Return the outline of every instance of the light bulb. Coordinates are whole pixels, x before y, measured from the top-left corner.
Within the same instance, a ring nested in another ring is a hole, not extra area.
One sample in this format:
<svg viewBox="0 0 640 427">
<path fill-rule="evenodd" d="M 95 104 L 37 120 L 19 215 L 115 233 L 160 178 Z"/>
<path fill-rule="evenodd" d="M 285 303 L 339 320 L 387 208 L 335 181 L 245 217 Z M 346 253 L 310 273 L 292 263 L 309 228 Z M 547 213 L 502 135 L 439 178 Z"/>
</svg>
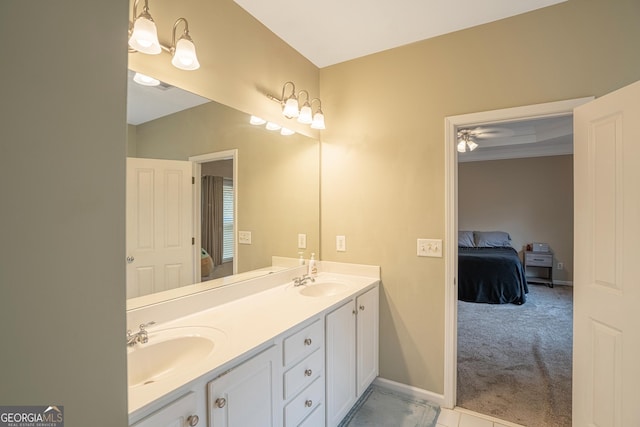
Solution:
<svg viewBox="0 0 640 427">
<path fill-rule="evenodd" d="M 316 129 L 322 130 L 326 128 L 325 125 L 324 116 L 321 110 L 320 109 L 314 114 L 313 119 L 311 126 L 311 128 Z"/>
<path fill-rule="evenodd" d="M 185 34 L 182 38 L 180 38 L 176 44 L 175 50 L 173 53 L 172 64 L 176 67 L 183 70 L 197 70 L 200 66 L 196 54 L 195 45 L 189 36 Z"/>
<path fill-rule="evenodd" d="M 272 122 L 268 122 L 266 125 L 266 129 L 269 130 L 275 131 L 276 130 L 280 130 L 281 128 L 281 126 Z"/>
<path fill-rule="evenodd" d="M 149 14 L 142 14 L 135 20 L 133 30 L 128 42 L 129 46 L 142 53 L 149 54 L 158 54 L 162 51 L 158 39 L 156 26 L 153 20 Z"/>
<path fill-rule="evenodd" d="M 137 72 L 134 74 L 133 81 L 141 85 L 148 86 L 158 86 L 160 83 L 160 81 L 152 77 Z"/>
<path fill-rule="evenodd" d="M 288 118 L 294 118 L 299 116 L 299 107 L 297 98 L 294 95 L 286 100 L 283 110 L 283 115 Z"/>
<path fill-rule="evenodd" d="M 292 130 L 283 127 L 280 132 L 282 134 L 280 135 L 286 136 L 293 135 L 295 132 Z"/>
<path fill-rule="evenodd" d="M 305 103 L 300 110 L 299 116 L 297 120 L 299 122 L 305 124 L 310 124 L 313 122 L 312 115 L 312 110 L 310 105 L 307 101 Z"/>
<path fill-rule="evenodd" d="M 471 140 L 470 139 L 467 143 L 469 150 L 472 151 L 478 147 L 478 144 Z"/>
<path fill-rule="evenodd" d="M 457 151 L 461 153 L 467 152 L 466 151 L 466 144 L 464 140 L 460 140 L 457 145 Z"/>
</svg>

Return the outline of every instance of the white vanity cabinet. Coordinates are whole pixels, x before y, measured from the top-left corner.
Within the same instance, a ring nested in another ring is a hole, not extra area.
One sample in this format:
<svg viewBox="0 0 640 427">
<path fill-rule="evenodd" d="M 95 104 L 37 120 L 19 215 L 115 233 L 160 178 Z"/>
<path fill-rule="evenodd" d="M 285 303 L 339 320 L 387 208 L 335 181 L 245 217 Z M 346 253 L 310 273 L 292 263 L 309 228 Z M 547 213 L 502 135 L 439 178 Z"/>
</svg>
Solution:
<svg viewBox="0 0 640 427">
<path fill-rule="evenodd" d="M 379 287 L 377 286 L 351 299 L 326 316 L 326 426 L 337 426 L 378 374 L 378 323 L 379 301 Z"/>
<path fill-rule="evenodd" d="M 283 427 L 291 427 L 305 425 L 311 425 L 320 426 L 324 425 L 324 415 L 323 406 L 325 390 L 324 383 L 324 326 L 323 319 L 318 317 L 287 335 L 282 341 L 283 353 Z"/>
<path fill-rule="evenodd" d="M 156 411 L 147 417 L 132 425 L 132 427 L 188 427 L 205 426 L 206 422 L 206 414 L 198 412 L 197 407 L 198 393 L 191 391 L 180 398 L 168 404 L 162 408 Z"/>
<path fill-rule="evenodd" d="M 209 427 L 245 427 L 249 426 L 262 427 L 275 427 L 281 425 L 280 418 L 276 410 L 279 406 L 278 396 L 280 388 L 275 377 L 278 367 L 280 351 L 280 346 L 273 346 L 235 367 L 217 378 L 209 382 L 207 387 L 208 393 Z"/>
</svg>

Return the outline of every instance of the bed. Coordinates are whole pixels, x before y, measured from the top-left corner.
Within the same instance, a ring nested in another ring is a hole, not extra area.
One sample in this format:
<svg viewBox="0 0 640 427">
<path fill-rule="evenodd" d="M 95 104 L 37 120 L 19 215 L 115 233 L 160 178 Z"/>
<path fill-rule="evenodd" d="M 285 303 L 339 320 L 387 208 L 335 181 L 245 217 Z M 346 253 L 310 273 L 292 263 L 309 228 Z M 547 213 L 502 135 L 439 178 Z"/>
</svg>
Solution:
<svg viewBox="0 0 640 427">
<path fill-rule="evenodd" d="M 523 267 L 517 252 L 511 245 L 508 233 L 502 232 L 480 232 L 460 231 L 458 247 L 458 299 L 462 301 L 483 303 L 500 304 L 512 303 L 517 304 L 525 303 L 528 290 Z"/>
</svg>

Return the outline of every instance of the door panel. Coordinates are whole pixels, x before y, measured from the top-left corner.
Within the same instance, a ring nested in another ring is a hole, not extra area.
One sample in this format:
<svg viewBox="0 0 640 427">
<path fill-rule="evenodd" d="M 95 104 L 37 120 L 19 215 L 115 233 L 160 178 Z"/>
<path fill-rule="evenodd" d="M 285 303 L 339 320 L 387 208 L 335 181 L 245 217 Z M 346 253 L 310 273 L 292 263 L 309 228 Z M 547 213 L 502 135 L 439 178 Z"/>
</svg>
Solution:
<svg viewBox="0 0 640 427">
<path fill-rule="evenodd" d="M 574 335 L 573 426 L 622 427 L 640 426 L 640 410 L 637 403 L 640 399 L 640 367 L 640 334 L 637 327 L 640 322 L 640 282 L 636 270 L 640 229 L 640 119 L 640 81 L 575 109 L 574 120 L 575 142 L 574 151 L 575 221 Z"/>
<path fill-rule="evenodd" d="M 145 295 L 194 283 L 194 251 L 192 243 L 193 232 L 192 219 L 192 166 L 190 162 L 151 159 L 127 158 L 127 257 L 127 298 Z"/>
</svg>

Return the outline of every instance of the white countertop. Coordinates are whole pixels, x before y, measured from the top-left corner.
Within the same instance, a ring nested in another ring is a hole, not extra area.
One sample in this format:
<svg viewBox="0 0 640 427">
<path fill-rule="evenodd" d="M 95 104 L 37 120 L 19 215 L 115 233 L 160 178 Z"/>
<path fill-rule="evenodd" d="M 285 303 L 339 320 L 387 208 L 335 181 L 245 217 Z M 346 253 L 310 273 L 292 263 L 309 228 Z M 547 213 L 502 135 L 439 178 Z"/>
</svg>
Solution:
<svg viewBox="0 0 640 427">
<path fill-rule="evenodd" d="M 130 419 L 137 418 L 138 412 L 146 412 L 146 408 L 159 398 L 219 368 L 229 369 L 234 361 L 262 344 L 272 341 L 283 333 L 310 318 L 324 312 L 365 289 L 373 286 L 379 281 L 379 277 L 361 276 L 324 272 L 320 272 L 315 282 L 328 281 L 335 281 L 349 285 L 344 292 L 331 296 L 309 297 L 298 293 L 303 288 L 314 284 L 296 287 L 290 282 L 208 309 L 172 320 L 160 323 L 149 328 L 149 346 L 153 341 L 153 336 L 156 331 L 169 328 L 203 326 L 218 330 L 215 350 L 206 363 L 184 368 L 180 373 L 151 384 L 129 388 L 128 401 Z"/>
</svg>

